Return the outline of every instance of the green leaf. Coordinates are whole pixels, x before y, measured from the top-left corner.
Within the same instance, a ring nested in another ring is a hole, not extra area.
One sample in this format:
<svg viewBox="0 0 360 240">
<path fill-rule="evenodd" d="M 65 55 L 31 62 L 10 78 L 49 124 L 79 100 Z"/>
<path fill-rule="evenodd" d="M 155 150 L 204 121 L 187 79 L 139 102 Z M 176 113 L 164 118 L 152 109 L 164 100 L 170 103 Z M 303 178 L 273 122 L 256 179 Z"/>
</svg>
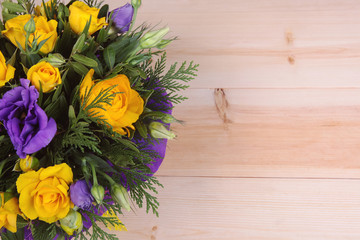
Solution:
<svg viewBox="0 0 360 240">
<path fill-rule="evenodd" d="M 26 9 L 22 8 L 24 7 L 20 5 L 19 4 L 7 1 L 3 1 L 5 2 L 2 2 L 3 7 L 6 8 L 12 12 L 26 13 Z"/>
<path fill-rule="evenodd" d="M 56 54 L 48 54 L 48 57 L 44 58 L 43 58 L 39 61 L 45 61 L 51 64 L 52 66 L 60 68 L 58 67 L 60 67 L 64 64 L 65 64 L 66 61 L 64 57 L 59 53 L 54 53 Z"/>
<path fill-rule="evenodd" d="M 110 166 L 105 160 L 93 154 L 87 153 L 85 155 L 87 162 L 94 165 L 96 167 L 100 169 L 102 169 L 102 171 L 111 172 L 115 172 L 115 170 L 111 167 Z"/>
<path fill-rule="evenodd" d="M 131 77 L 135 77 L 139 76 L 144 79 L 148 78 L 147 77 L 146 73 L 140 69 L 135 67 L 126 66 L 126 70 L 128 70 Z"/>
<path fill-rule="evenodd" d="M 79 38 L 77 40 L 73 47 L 72 52 L 72 54 L 74 54 L 78 52 L 81 52 L 85 44 L 86 36 L 84 33 L 82 34 L 81 34 Z"/>
<path fill-rule="evenodd" d="M 80 54 L 76 54 L 72 56 L 73 59 L 79 63 L 83 64 L 84 65 L 92 68 L 96 68 L 98 65 L 98 63 L 93 59 Z"/>
<path fill-rule="evenodd" d="M 89 69 L 84 66 L 83 64 L 76 62 L 72 62 L 71 65 L 75 72 L 78 73 L 78 74 L 83 76 L 87 74 L 89 70 Z"/>
<path fill-rule="evenodd" d="M 7 13 L 3 11 L 2 13 L 3 19 L 4 23 L 5 22 L 9 20 L 18 16 L 19 15 Z"/>
<path fill-rule="evenodd" d="M 97 35 L 96 41 L 100 44 L 102 44 L 105 40 L 107 36 L 108 32 L 106 28 L 102 28 L 99 32 L 98 37 Z"/>
<path fill-rule="evenodd" d="M 25 227 L 29 225 L 29 222 L 24 219 L 24 218 L 19 215 L 17 217 L 17 228 L 20 229 Z"/>
<path fill-rule="evenodd" d="M 76 116 L 74 108 L 72 105 L 69 106 L 68 115 L 70 123 L 71 126 L 75 121 L 76 119 Z"/>
<path fill-rule="evenodd" d="M 133 125 L 135 125 L 135 129 L 138 131 L 141 136 L 141 137 L 146 138 L 148 137 L 148 133 L 146 125 L 140 120 L 139 120 Z"/>
<path fill-rule="evenodd" d="M 103 53 L 105 62 L 108 67 L 110 70 L 113 69 L 115 63 L 115 59 L 116 55 L 114 50 L 111 46 L 107 46 L 109 47 L 105 48 Z"/>
<path fill-rule="evenodd" d="M 44 111 L 45 111 L 48 117 L 51 117 L 55 119 L 56 120 L 62 117 L 63 117 L 64 114 L 62 113 L 66 112 L 66 110 L 68 106 L 66 98 L 63 93 L 62 96 L 61 94 L 57 100 L 56 98 L 56 101 L 47 106 Z"/>
<path fill-rule="evenodd" d="M 92 19 L 92 15 L 90 15 L 90 17 L 85 26 L 82 33 L 83 34 L 86 36 L 88 35 L 88 33 Z"/>
<path fill-rule="evenodd" d="M 14 66 L 16 62 L 16 58 L 18 50 L 16 49 L 12 56 L 11 57 L 6 63 L 7 64 L 11 64 L 9 65 Z"/>
<path fill-rule="evenodd" d="M 142 97 L 144 101 L 144 106 L 146 106 L 149 99 L 154 92 L 153 88 L 152 90 L 148 90 L 144 93 L 146 94 L 142 94 Z"/>
<path fill-rule="evenodd" d="M 107 16 L 107 14 L 109 9 L 109 5 L 107 4 L 106 4 L 102 6 L 97 17 L 98 18 L 108 17 Z"/>
<path fill-rule="evenodd" d="M 128 140 L 124 139 L 118 139 L 116 140 L 119 144 L 120 143 L 132 150 L 139 153 L 140 152 L 139 149 L 138 149 L 136 144 Z"/>
</svg>

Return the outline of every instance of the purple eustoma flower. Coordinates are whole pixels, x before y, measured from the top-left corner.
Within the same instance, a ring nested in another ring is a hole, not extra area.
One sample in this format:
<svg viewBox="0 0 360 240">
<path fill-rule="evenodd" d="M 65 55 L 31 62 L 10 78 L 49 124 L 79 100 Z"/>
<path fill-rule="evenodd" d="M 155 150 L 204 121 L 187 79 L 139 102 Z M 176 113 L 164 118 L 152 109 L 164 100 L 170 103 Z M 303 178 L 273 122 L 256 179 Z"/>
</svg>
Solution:
<svg viewBox="0 0 360 240">
<path fill-rule="evenodd" d="M 134 10 L 131 4 L 128 3 L 123 6 L 119 8 L 115 9 L 111 12 L 111 19 L 113 20 L 113 24 L 117 30 L 121 33 L 127 32 L 128 31 L 131 24 L 132 19 L 134 11 Z"/>
<path fill-rule="evenodd" d="M 90 189 L 88 185 L 85 180 L 80 180 L 70 186 L 70 196 L 71 200 L 75 205 L 84 210 L 89 210 L 92 205 L 92 201 L 93 203 L 94 199 L 90 192 Z"/>
<path fill-rule="evenodd" d="M 32 154 L 47 146 L 55 135 L 57 128 L 55 120 L 51 118 L 49 120 L 43 109 L 38 106 L 37 102 L 39 94 L 34 86 L 29 86 L 30 81 L 26 79 L 20 79 L 21 85 L 5 93 L 2 99 L 0 99 L 0 120 L 3 121 L 4 126 L 16 150 L 17 155 L 21 158 L 25 158 L 27 154 Z"/>
</svg>

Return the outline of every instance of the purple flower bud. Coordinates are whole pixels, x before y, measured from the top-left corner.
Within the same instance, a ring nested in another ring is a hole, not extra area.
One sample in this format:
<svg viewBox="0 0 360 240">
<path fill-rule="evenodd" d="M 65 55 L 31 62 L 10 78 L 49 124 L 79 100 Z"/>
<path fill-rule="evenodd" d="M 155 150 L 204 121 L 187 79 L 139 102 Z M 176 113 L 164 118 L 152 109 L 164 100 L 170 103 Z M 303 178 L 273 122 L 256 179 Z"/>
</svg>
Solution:
<svg viewBox="0 0 360 240">
<path fill-rule="evenodd" d="M 80 180 L 70 186 L 70 196 L 71 200 L 75 205 L 84 210 L 88 210 L 91 206 L 94 199 L 91 194 L 90 191 L 90 189 L 85 180 Z"/>
<path fill-rule="evenodd" d="M 128 3 L 123 6 L 112 11 L 111 19 L 113 20 L 113 25 L 114 25 L 116 29 L 118 29 L 120 33 L 123 33 L 128 31 L 131 24 L 132 19 L 134 10 L 131 4 Z"/>
</svg>

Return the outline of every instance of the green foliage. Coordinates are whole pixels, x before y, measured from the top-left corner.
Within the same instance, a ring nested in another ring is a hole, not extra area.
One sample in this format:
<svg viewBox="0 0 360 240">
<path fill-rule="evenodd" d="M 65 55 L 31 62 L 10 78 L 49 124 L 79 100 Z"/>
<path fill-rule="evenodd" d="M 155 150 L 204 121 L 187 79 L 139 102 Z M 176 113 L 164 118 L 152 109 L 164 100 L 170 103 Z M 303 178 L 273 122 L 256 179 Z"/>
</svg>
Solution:
<svg viewBox="0 0 360 240">
<path fill-rule="evenodd" d="M 155 177 L 150 177 L 146 174 L 150 173 L 149 169 L 145 172 L 140 171 L 140 169 L 135 170 L 133 169 L 123 169 L 123 173 L 127 180 L 127 184 L 130 189 L 130 197 L 134 200 L 138 207 L 142 208 L 145 201 L 146 212 L 148 213 L 151 209 L 153 214 L 159 217 L 158 211 L 159 203 L 157 199 L 153 194 L 158 194 L 157 187 L 164 187 Z"/>
<path fill-rule="evenodd" d="M 102 239 L 107 240 L 116 240 L 118 239 L 115 234 L 111 234 L 106 232 L 105 230 L 98 226 L 98 223 L 101 223 L 106 226 L 110 227 L 114 227 L 118 225 L 122 225 L 122 224 L 117 217 L 100 216 L 96 214 L 91 211 L 82 211 L 89 217 L 93 227 L 92 228 L 92 233 L 91 233 L 87 230 L 81 233 L 76 235 L 75 239 L 77 240 L 81 240 L 85 239 L 94 240 Z M 102 208 L 109 210 L 116 214 L 122 214 L 121 210 L 119 206 L 115 204 L 110 204 L 105 202 Z"/>
<path fill-rule="evenodd" d="M 199 65 L 192 62 L 189 63 L 183 62 L 179 68 L 177 68 L 178 63 L 174 63 L 164 75 L 162 75 L 165 70 L 166 66 L 166 52 L 164 52 L 162 56 L 156 61 L 154 68 L 146 64 L 144 66 L 146 74 L 150 76 L 150 80 L 144 83 L 147 89 L 153 89 L 156 87 L 160 86 L 167 90 L 168 94 L 168 100 L 176 104 L 182 102 L 188 98 L 176 93 L 189 87 L 187 83 L 195 78 Z M 162 98 L 164 97 L 158 93 L 153 95 L 153 98 Z"/>
<path fill-rule="evenodd" d="M 0 235 L 2 240 L 23 240 L 24 238 L 24 231 L 18 231 L 15 233 L 9 232 L 11 231 L 5 231 L 7 232 L 2 232 Z"/>
<path fill-rule="evenodd" d="M 56 224 L 49 224 L 42 221 L 34 221 L 31 225 L 31 230 L 34 240 L 47 239 L 54 239 L 54 238 L 58 232 L 62 232 L 63 231 L 59 229 Z"/>
</svg>

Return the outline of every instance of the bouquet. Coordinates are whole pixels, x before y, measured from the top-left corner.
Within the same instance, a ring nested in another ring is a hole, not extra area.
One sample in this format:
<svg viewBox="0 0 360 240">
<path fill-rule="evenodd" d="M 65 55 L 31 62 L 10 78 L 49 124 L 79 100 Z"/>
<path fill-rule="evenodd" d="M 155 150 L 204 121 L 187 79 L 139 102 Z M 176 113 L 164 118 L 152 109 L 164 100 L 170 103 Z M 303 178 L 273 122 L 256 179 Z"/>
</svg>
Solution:
<svg viewBox="0 0 360 240">
<path fill-rule="evenodd" d="M 96 0 L 72 1 L 63 4 L 57 0 L 52 0 L 36 5 L 33 0 L 4 0 L 2 4 L 2 20 L 0 24 L 0 225 L 1 239 L 116 239 L 115 235 L 107 232 L 106 228 L 121 230 L 125 228 L 119 218 L 124 210 L 129 212 L 136 207 L 143 207 L 157 215 L 158 203 L 156 198 L 157 188 L 162 186 L 153 175 L 159 167 L 165 155 L 167 140 L 176 137 L 169 124 L 179 121 L 172 116 L 173 105 L 187 99 L 177 92 L 188 88 L 187 83 L 195 77 L 198 65 L 191 62 L 166 66 L 166 56 L 165 47 L 177 38 L 164 38 L 170 28 L 155 29 L 143 24 L 135 29 L 134 24 L 141 1 L 135 0 L 114 10 L 109 10 L 109 6 Z"/>
</svg>

